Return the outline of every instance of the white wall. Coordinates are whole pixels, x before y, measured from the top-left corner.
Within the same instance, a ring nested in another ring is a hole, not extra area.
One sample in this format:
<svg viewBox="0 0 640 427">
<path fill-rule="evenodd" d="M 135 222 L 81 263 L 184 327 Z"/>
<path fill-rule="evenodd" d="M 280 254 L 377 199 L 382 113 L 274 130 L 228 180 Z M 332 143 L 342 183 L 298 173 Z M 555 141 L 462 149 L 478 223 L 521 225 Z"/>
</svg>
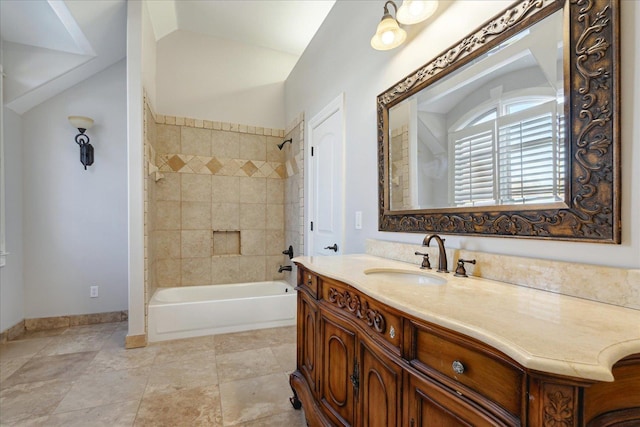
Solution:
<svg viewBox="0 0 640 427">
<path fill-rule="evenodd" d="M 23 115 L 23 201 L 25 318 L 30 318 L 115 311 L 127 309 L 127 157 L 126 74 L 123 60 L 34 108 Z M 87 131 L 95 150 L 95 163 L 85 171 L 79 160 L 79 149 L 74 140 L 77 131 L 67 121 L 68 115 L 86 115 L 96 120 L 94 126 Z M 99 285 L 100 298 L 89 298 L 90 285 Z"/>
<path fill-rule="evenodd" d="M 157 50 L 156 112 L 160 114 L 244 124 L 261 127 L 284 128 L 284 82 L 297 56 L 236 42 L 223 40 L 185 31 L 177 30 L 158 41 Z M 238 73 L 237 63 L 247 64 L 245 69 Z"/>
<path fill-rule="evenodd" d="M 394 50 L 383 52 L 373 50 L 368 43 L 380 19 L 384 2 L 380 1 L 338 1 L 287 80 L 285 87 L 285 107 L 287 124 L 303 110 L 307 118 L 312 117 L 341 92 L 345 92 L 346 132 L 346 253 L 363 252 L 366 238 L 415 243 L 421 243 L 423 234 L 377 232 L 377 177 L 376 96 L 433 58 L 509 5 L 506 1 L 470 1 L 440 2 L 440 8 L 432 18 L 409 29 L 408 43 Z M 447 236 L 447 246 L 451 247 L 523 256 L 607 265 L 640 268 L 640 223 L 637 219 L 640 206 L 640 122 L 634 118 L 640 117 L 640 78 L 636 66 L 640 61 L 640 46 L 636 42 L 640 25 L 640 2 L 622 1 L 621 5 L 622 89 L 622 215 L 623 233 L 621 245 L 611 245 L 502 238 Z M 355 230 L 353 225 L 354 211 L 363 211 L 363 230 Z"/>
<path fill-rule="evenodd" d="M 156 101 L 156 66 L 157 58 L 156 39 L 154 33 L 147 2 L 144 2 L 141 7 L 142 21 L 141 29 L 142 41 L 141 59 L 142 61 L 142 84 L 145 89 L 148 98 L 155 111 Z"/>
<path fill-rule="evenodd" d="M 127 142 L 127 187 L 126 196 L 128 200 L 127 212 L 128 224 L 128 299 L 129 315 L 128 320 L 129 336 L 143 335 L 145 331 L 144 258 L 145 245 L 144 236 L 144 175 L 143 112 L 143 78 L 145 71 L 143 64 L 143 49 L 145 37 L 142 33 L 148 34 L 149 29 L 144 22 L 142 3 L 137 1 L 127 2 L 127 45 L 126 92 L 127 122 L 126 134 Z"/>
<path fill-rule="evenodd" d="M 22 188 L 22 160 L 23 156 L 22 143 L 22 121 L 20 116 L 5 107 L 3 111 L 5 173 L 6 233 L 6 250 L 10 253 L 6 258 L 6 265 L 0 268 L 0 331 L 4 331 L 20 322 L 24 319 L 23 262 L 23 240 L 22 233 L 23 229 Z"/>
</svg>

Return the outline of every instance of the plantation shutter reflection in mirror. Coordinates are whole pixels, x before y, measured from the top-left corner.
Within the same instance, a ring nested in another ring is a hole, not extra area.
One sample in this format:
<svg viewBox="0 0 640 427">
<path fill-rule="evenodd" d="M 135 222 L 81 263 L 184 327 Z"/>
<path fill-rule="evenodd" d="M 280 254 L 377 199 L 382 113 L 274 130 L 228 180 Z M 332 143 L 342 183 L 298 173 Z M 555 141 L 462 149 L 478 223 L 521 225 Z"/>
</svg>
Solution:
<svg viewBox="0 0 640 427">
<path fill-rule="evenodd" d="M 454 155 L 452 171 L 453 191 L 452 197 L 454 206 L 478 206 L 492 204 L 500 205 L 534 203 L 550 203 L 562 201 L 564 197 L 564 170 L 565 158 L 563 133 L 558 129 L 564 129 L 563 116 L 558 116 L 556 110 L 558 105 L 555 101 L 525 100 L 503 105 L 497 110 L 501 113 L 498 117 L 484 113 L 471 123 L 478 123 L 451 133 Z"/>
<path fill-rule="evenodd" d="M 495 134 L 493 122 L 489 123 L 483 123 L 460 131 L 453 134 L 454 156 L 453 179 L 454 183 L 452 187 L 454 191 L 453 197 L 455 206 L 470 206 L 486 204 L 493 204 L 495 198 L 494 193 L 494 146 Z"/>
<path fill-rule="evenodd" d="M 564 194 L 564 168 L 558 168 L 558 165 L 564 165 L 564 144 L 557 130 L 556 111 L 557 103 L 552 101 L 512 114 L 498 118 L 497 122 L 498 130 L 498 185 L 499 193 L 498 204 L 549 203 L 563 200 Z"/>
</svg>

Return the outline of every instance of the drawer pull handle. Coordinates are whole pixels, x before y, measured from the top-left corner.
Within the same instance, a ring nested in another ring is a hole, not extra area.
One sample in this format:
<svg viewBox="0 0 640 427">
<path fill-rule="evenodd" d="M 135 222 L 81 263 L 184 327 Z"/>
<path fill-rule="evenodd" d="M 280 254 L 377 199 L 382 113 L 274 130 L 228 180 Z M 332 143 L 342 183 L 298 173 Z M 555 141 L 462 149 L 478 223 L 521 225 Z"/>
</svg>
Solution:
<svg viewBox="0 0 640 427">
<path fill-rule="evenodd" d="M 389 334 L 391 339 L 394 339 L 396 335 L 395 327 L 391 326 Z"/>
<path fill-rule="evenodd" d="M 460 361 L 456 360 L 454 362 L 453 360 L 452 367 L 453 371 L 458 374 L 463 374 L 465 370 L 465 368 L 463 364 Z"/>
</svg>

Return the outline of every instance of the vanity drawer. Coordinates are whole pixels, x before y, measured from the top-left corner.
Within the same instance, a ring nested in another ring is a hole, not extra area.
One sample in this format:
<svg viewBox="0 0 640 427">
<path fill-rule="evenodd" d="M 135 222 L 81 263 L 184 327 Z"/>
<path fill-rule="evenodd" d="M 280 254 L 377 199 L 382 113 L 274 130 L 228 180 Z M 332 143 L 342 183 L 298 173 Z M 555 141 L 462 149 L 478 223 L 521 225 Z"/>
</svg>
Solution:
<svg viewBox="0 0 640 427">
<path fill-rule="evenodd" d="M 401 317 L 393 313 L 391 309 L 362 293 L 350 286 L 323 277 L 320 281 L 321 297 L 329 306 L 354 319 L 372 336 L 382 338 L 386 343 L 390 344 L 391 348 L 396 354 L 400 354 L 402 324 Z"/>
<path fill-rule="evenodd" d="M 318 295 L 318 278 L 316 274 L 307 270 L 299 265 L 298 268 L 298 276 L 297 280 L 298 286 L 309 291 L 313 297 L 317 299 Z"/>
<path fill-rule="evenodd" d="M 475 344 L 453 333 L 437 329 L 424 325 L 412 323 L 413 354 L 409 357 L 413 366 L 427 374 L 432 369 L 453 380 L 451 385 L 459 395 L 464 395 L 466 391 L 463 387 L 458 388 L 455 384 L 461 384 L 484 396 L 518 417 L 522 416 L 522 398 L 524 391 L 524 372 L 501 357 L 480 348 L 480 344 Z"/>
</svg>

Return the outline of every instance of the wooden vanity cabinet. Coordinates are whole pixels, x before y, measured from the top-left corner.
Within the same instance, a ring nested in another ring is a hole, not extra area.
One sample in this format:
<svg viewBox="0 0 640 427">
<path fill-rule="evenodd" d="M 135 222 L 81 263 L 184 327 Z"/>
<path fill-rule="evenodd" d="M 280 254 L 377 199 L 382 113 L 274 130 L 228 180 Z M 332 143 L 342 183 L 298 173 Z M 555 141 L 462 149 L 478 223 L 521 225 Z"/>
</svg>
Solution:
<svg viewBox="0 0 640 427">
<path fill-rule="evenodd" d="M 356 334 L 352 327 L 329 312 L 322 312 L 320 316 L 320 353 L 321 381 L 319 385 L 319 400 L 325 412 L 331 419 L 335 425 L 354 425 L 355 415 L 355 400 L 357 389 L 357 367 L 355 355 L 356 351 Z"/>
<path fill-rule="evenodd" d="M 407 374 L 405 380 L 406 384 L 405 393 L 405 411 L 407 422 L 403 424 L 393 424 L 397 426 L 404 425 L 411 427 L 453 427 L 466 426 L 493 427 L 507 425 L 481 408 L 472 401 L 456 393 L 429 377 L 410 374 Z"/>
<path fill-rule="evenodd" d="M 294 407 L 303 406 L 309 426 L 415 427 L 500 426 L 623 427 L 640 426 L 640 355 L 629 356 L 613 366 L 614 382 L 597 382 L 565 377 L 527 370 L 502 353 L 481 342 L 414 317 L 385 305 L 348 285 L 317 274 L 299 265 L 298 283 L 297 369 L 290 377 Z"/>
<path fill-rule="evenodd" d="M 297 319 L 305 319 L 297 323 L 297 335 L 298 339 L 297 348 L 297 365 L 298 369 L 304 377 L 313 394 L 317 394 L 317 386 L 319 382 L 317 364 L 318 353 L 317 349 L 318 337 L 318 312 L 316 303 L 309 295 L 304 292 L 298 292 L 298 306 Z"/>
<path fill-rule="evenodd" d="M 402 413 L 402 383 L 403 369 L 394 361 L 394 357 L 384 351 L 380 351 L 380 346 L 371 340 L 365 335 L 360 335 L 358 342 L 358 350 L 357 359 L 359 363 L 360 390 L 359 397 L 358 424 L 362 426 L 377 427 L 400 426 Z"/>
<path fill-rule="evenodd" d="M 380 331 L 389 331 L 386 321 L 384 327 L 379 323 L 380 315 L 368 302 L 339 283 L 326 280 L 324 290 L 318 289 L 319 297 L 324 292 L 327 302 L 315 301 L 317 306 L 312 305 L 312 288 L 307 283 L 321 283 L 317 277 L 309 278 L 309 272 L 303 270 L 299 275 L 305 283 L 298 282 L 298 317 L 305 322 L 298 322 L 297 351 L 298 370 L 291 375 L 291 384 L 297 398 L 304 402 L 309 425 L 387 427 L 401 424 L 402 369 L 394 360 L 399 352 L 399 345 L 393 346 L 396 331 L 400 328 L 396 322 L 389 347 L 396 348 L 395 352 L 381 346 L 380 337 L 374 338 L 353 323 L 360 316 L 363 324 L 371 323 L 373 333 L 381 335 Z M 313 322 L 315 326 L 302 325 Z M 309 354 L 316 348 L 315 355 Z"/>
</svg>

